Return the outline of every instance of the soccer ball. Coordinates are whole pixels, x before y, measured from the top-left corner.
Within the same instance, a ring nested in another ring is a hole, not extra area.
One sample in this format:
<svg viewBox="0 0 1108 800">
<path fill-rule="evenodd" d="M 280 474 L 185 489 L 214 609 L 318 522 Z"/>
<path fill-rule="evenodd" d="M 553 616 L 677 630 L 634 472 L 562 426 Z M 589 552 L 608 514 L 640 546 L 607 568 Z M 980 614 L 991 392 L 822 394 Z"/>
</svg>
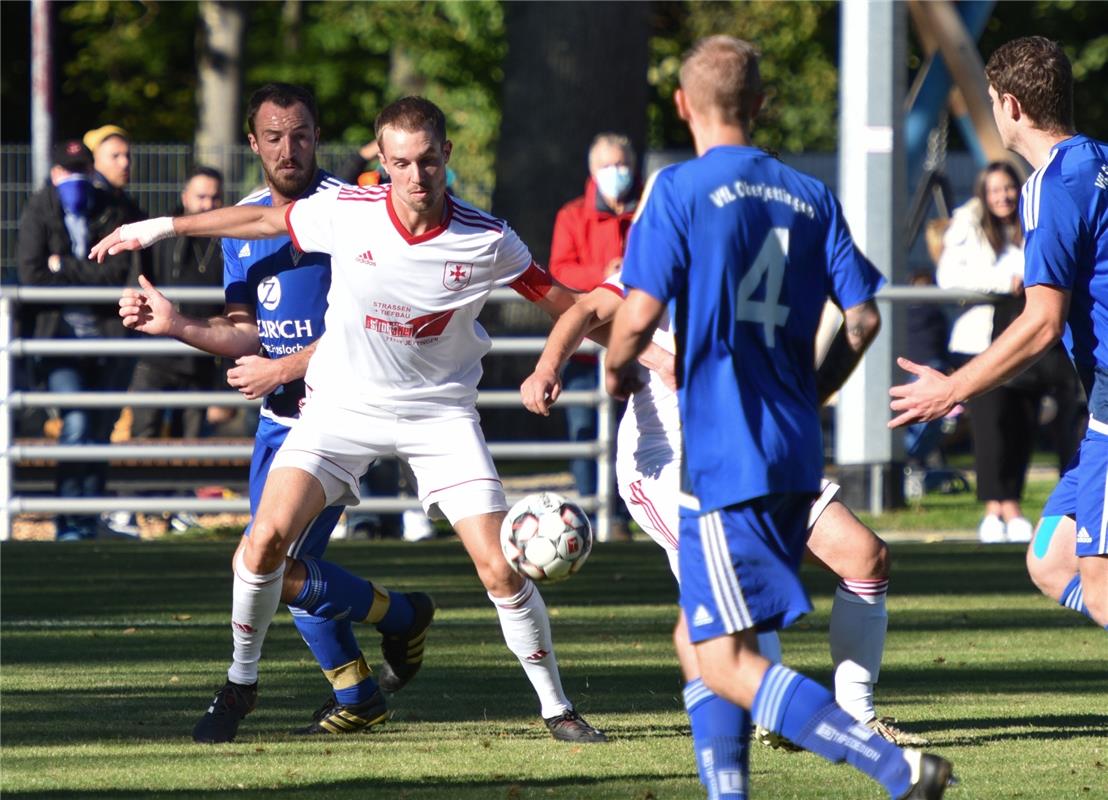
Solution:
<svg viewBox="0 0 1108 800">
<path fill-rule="evenodd" d="M 517 572 L 534 580 L 550 582 L 563 579 L 576 572 L 582 567 L 591 551 L 593 539 L 591 527 L 586 514 L 581 508 L 556 493 L 543 492 L 529 495 L 518 502 L 509 510 L 501 526 L 500 539 L 503 552 L 510 566 Z"/>
</svg>

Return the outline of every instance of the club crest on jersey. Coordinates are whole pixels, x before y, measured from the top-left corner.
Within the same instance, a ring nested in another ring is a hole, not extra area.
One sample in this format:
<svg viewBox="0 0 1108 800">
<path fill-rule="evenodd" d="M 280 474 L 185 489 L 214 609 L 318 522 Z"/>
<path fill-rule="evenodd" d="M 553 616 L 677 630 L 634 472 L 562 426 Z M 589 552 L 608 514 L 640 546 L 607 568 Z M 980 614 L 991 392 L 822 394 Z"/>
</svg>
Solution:
<svg viewBox="0 0 1108 800">
<path fill-rule="evenodd" d="M 290 242 L 289 247 L 289 251 L 290 257 L 294 266 L 298 266 L 299 261 L 303 254 L 295 245 Z"/>
<path fill-rule="evenodd" d="M 443 277 L 443 284 L 446 289 L 456 291 L 463 289 L 469 284 L 473 273 L 474 263 L 445 262 Z"/>
</svg>

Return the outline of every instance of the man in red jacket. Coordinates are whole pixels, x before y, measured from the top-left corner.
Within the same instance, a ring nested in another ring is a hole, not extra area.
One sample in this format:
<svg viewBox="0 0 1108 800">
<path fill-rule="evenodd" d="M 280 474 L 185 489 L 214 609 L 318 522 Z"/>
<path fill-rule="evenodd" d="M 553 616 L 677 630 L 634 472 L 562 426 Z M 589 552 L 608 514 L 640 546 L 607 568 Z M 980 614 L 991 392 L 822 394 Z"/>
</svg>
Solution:
<svg viewBox="0 0 1108 800">
<path fill-rule="evenodd" d="M 554 227 L 549 266 L 551 273 L 558 282 L 574 291 L 589 292 L 620 268 L 629 230 L 642 188 L 636 179 L 634 150 L 628 137 L 614 133 L 601 133 L 595 137 L 590 147 L 588 159 L 590 176 L 585 185 L 585 194 L 563 205 L 557 216 Z M 563 390 L 591 390 L 597 387 L 597 357 L 578 353 L 567 364 L 563 377 Z M 565 409 L 568 437 L 571 441 L 594 440 L 597 432 L 597 417 L 593 407 L 568 405 Z M 596 461 L 576 458 L 569 463 L 578 492 L 583 495 L 595 494 L 597 486 Z M 626 527 L 617 521 L 612 533 L 617 536 Z"/>
</svg>

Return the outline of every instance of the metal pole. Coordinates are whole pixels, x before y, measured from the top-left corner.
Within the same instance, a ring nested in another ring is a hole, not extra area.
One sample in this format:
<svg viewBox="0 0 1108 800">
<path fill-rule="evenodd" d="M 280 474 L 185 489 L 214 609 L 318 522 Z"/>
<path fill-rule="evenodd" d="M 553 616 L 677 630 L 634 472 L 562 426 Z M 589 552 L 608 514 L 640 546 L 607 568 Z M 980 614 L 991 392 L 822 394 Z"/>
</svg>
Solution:
<svg viewBox="0 0 1108 800">
<path fill-rule="evenodd" d="M 597 437 L 598 451 L 595 456 L 597 463 L 597 488 L 596 539 L 600 542 L 610 541 L 615 498 L 612 491 L 613 477 L 613 454 L 614 450 L 613 421 L 614 402 L 604 388 L 603 357 L 598 360 L 597 401 L 597 412 L 598 416 Z"/>
<path fill-rule="evenodd" d="M 11 301 L 5 297 L 0 297 L 0 541 L 7 541 L 11 535 L 11 462 L 9 451 L 12 443 L 11 434 L 11 410 L 9 399 L 11 392 L 11 372 L 12 364 L 9 345 L 11 337 Z"/>
<path fill-rule="evenodd" d="M 45 0 L 32 0 L 31 11 L 32 64 L 31 85 L 31 133 L 33 166 L 32 171 L 34 184 L 36 188 L 47 179 L 50 168 L 50 151 L 53 140 L 53 85 L 52 30 L 50 4 Z"/>
<path fill-rule="evenodd" d="M 903 232 L 907 199 L 903 135 L 903 98 L 906 79 L 904 52 L 906 38 L 905 9 L 902 3 L 872 0 L 848 0 L 842 6 L 842 60 L 840 74 L 840 151 L 839 194 L 856 242 L 891 283 L 903 283 L 906 253 Z M 884 329 L 839 395 L 836 411 L 836 459 L 847 498 L 859 503 L 869 502 L 871 512 L 881 513 L 884 492 L 869 486 L 878 474 L 881 487 L 895 488 L 902 479 L 893 463 L 902 460 L 903 447 L 886 427 L 888 418 L 887 391 L 892 382 L 894 355 L 900 352 L 897 321 L 888 302 L 880 302 Z M 870 468 L 882 464 L 881 472 Z"/>
</svg>

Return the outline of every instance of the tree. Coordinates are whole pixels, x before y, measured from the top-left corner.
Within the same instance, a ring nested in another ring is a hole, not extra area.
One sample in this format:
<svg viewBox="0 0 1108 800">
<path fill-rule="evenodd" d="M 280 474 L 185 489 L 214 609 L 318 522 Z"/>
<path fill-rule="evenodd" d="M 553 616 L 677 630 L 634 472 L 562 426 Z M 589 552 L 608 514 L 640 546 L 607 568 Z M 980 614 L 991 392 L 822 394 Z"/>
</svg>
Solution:
<svg viewBox="0 0 1108 800">
<path fill-rule="evenodd" d="M 241 72 L 244 14 L 240 3 L 217 0 L 202 0 L 200 4 L 200 17 L 202 21 L 199 50 L 197 103 L 198 109 L 198 123 L 195 135 L 196 161 L 217 167 L 228 177 L 231 172 L 230 147 L 241 142 L 241 134 L 238 122 L 241 116 Z"/>
<path fill-rule="evenodd" d="M 498 180 L 493 198 L 493 212 L 507 217 L 541 262 L 547 259 L 554 217 L 560 205 L 580 193 L 587 174 L 587 150 L 595 133 L 614 130 L 628 135 L 641 155 L 645 139 L 648 18 L 647 3 L 590 2 L 586 3 L 530 2 L 507 4 L 505 18 L 509 47 L 505 62 L 500 140 L 497 155 Z"/>
</svg>

